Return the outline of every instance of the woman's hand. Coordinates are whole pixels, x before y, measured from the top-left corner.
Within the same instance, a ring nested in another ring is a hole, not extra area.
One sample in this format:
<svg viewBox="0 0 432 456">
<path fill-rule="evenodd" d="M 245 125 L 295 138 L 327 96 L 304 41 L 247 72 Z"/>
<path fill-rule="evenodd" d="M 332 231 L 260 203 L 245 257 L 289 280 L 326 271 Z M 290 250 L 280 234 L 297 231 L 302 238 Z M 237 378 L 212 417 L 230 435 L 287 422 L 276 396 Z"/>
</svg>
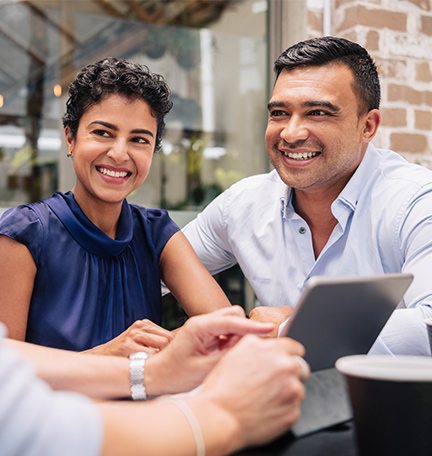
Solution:
<svg viewBox="0 0 432 456">
<path fill-rule="evenodd" d="M 146 319 L 136 321 L 126 330 L 118 336 L 106 343 L 85 351 L 84 353 L 89 353 L 103 355 L 128 356 L 132 353 L 142 351 L 152 353 L 156 353 L 168 345 L 174 336 L 171 332 Z"/>
</svg>

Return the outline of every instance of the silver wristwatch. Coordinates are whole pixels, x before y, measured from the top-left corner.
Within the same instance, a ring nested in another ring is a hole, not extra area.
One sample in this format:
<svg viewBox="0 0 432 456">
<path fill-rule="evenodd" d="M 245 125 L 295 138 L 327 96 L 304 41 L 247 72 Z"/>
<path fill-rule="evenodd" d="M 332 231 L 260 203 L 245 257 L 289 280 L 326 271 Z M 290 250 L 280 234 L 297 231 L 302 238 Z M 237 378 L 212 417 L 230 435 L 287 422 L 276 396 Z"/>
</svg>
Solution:
<svg viewBox="0 0 432 456">
<path fill-rule="evenodd" d="M 145 360 L 152 354 L 145 352 L 137 352 L 129 355 L 130 363 L 130 374 L 131 394 L 133 401 L 143 400 L 148 400 L 144 383 L 144 370 Z"/>
</svg>

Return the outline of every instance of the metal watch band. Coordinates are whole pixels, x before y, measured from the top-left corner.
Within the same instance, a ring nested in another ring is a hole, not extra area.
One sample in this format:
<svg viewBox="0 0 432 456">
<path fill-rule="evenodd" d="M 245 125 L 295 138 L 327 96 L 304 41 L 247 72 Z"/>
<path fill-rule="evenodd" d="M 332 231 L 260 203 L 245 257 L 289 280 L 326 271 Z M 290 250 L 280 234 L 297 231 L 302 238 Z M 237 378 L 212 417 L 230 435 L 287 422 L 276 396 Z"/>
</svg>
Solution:
<svg viewBox="0 0 432 456">
<path fill-rule="evenodd" d="M 136 401 L 144 400 L 148 399 L 144 383 L 144 367 L 146 359 L 152 354 L 143 352 L 137 352 L 129 355 L 130 363 L 130 375 L 131 395 L 133 400 Z"/>
</svg>

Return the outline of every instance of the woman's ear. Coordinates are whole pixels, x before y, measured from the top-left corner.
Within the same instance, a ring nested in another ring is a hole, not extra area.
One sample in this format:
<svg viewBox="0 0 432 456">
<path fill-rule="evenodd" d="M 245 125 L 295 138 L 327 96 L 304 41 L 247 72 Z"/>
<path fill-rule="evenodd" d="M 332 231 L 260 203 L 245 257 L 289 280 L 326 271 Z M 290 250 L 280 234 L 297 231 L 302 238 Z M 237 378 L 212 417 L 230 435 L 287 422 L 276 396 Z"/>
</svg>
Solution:
<svg viewBox="0 0 432 456">
<path fill-rule="evenodd" d="M 66 143 L 68 151 L 67 156 L 72 157 L 73 152 L 73 148 L 74 138 L 72 133 L 69 127 L 67 126 L 66 126 L 64 131 Z"/>
<path fill-rule="evenodd" d="M 381 115 L 379 109 L 372 109 L 365 115 L 363 128 L 362 133 L 363 138 L 362 138 L 364 142 L 370 142 L 375 135 L 381 122 Z"/>
</svg>

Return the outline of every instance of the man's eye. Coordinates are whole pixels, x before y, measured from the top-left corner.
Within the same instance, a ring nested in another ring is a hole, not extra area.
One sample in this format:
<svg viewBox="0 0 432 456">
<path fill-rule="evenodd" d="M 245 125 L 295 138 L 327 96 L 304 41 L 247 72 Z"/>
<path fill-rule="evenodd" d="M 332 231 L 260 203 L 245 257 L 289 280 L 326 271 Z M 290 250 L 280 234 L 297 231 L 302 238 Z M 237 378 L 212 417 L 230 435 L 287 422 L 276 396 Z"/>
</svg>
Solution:
<svg viewBox="0 0 432 456">
<path fill-rule="evenodd" d="M 330 114 L 326 111 L 322 110 L 313 110 L 315 111 L 311 111 L 309 115 L 314 116 L 325 116 Z"/>
<path fill-rule="evenodd" d="M 282 116 L 287 114 L 284 111 L 280 110 L 274 110 L 270 112 L 270 116 L 275 117 L 277 117 Z"/>
</svg>

